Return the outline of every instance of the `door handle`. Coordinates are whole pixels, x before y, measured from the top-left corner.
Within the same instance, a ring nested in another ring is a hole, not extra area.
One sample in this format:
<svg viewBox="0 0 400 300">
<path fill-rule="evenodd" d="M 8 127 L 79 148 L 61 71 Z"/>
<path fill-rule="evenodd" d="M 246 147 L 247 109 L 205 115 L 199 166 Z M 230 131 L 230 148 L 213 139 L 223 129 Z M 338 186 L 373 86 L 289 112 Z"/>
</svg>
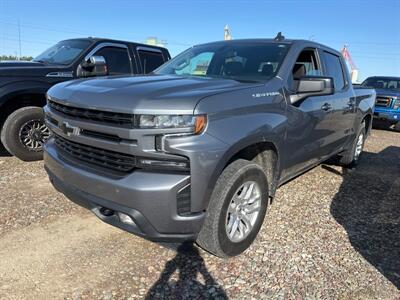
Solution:
<svg viewBox="0 0 400 300">
<path fill-rule="evenodd" d="M 324 103 L 321 108 L 321 110 L 326 111 L 326 112 L 332 110 L 332 105 L 328 103 Z"/>
</svg>

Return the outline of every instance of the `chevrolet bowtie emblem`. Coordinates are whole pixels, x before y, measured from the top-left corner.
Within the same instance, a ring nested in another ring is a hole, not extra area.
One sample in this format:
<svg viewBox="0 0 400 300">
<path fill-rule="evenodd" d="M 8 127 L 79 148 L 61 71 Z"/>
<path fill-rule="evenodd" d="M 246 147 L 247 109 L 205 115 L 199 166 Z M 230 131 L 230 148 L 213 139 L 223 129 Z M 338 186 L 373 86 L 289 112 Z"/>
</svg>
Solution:
<svg viewBox="0 0 400 300">
<path fill-rule="evenodd" d="M 81 130 L 80 129 L 79 127 L 73 126 L 71 125 L 67 122 L 62 122 L 60 126 L 59 127 L 62 131 L 62 132 L 68 136 L 75 135 L 79 135 Z"/>
</svg>

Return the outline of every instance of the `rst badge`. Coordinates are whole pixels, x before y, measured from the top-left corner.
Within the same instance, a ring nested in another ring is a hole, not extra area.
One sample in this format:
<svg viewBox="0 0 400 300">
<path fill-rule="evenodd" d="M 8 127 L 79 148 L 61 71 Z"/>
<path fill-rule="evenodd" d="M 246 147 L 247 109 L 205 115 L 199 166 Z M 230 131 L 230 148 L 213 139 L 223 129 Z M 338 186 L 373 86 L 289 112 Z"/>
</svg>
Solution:
<svg viewBox="0 0 400 300">
<path fill-rule="evenodd" d="M 79 127 L 73 126 L 71 125 L 67 122 L 62 122 L 60 126 L 59 127 L 63 133 L 67 135 L 68 136 L 75 135 L 79 135 L 81 130 Z"/>
</svg>

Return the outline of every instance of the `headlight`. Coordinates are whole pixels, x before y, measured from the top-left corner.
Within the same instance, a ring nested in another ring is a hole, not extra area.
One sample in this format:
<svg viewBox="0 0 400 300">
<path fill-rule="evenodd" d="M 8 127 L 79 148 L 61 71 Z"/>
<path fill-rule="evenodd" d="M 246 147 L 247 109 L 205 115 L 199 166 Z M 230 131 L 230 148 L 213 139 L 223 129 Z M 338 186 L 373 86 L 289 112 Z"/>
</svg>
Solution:
<svg viewBox="0 0 400 300">
<path fill-rule="evenodd" d="M 399 108 L 400 106 L 400 98 L 397 98 L 394 102 L 393 109 L 395 109 L 395 110 Z"/>
<path fill-rule="evenodd" d="M 173 128 L 185 128 L 192 129 L 193 133 L 197 134 L 201 133 L 206 126 L 207 120 L 206 115 L 139 115 L 139 128 L 146 128 L 160 129 Z"/>
</svg>

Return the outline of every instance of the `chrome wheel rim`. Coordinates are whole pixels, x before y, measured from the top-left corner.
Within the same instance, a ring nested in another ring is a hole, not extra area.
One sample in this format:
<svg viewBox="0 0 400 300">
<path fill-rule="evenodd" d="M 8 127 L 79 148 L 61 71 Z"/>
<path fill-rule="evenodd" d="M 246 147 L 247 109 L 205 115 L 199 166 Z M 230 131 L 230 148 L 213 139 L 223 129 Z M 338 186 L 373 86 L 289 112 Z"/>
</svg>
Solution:
<svg viewBox="0 0 400 300">
<path fill-rule="evenodd" d="M 227 236 L 233 242 L 242 242 L 252 231 L 260 213 L 261 207 L 261 189 L 258 183 L 254 181 L 247 181 L 239 187 L 233 196 L 229 204 L 225 224 Z"/>
<path fill-rule="evenodd" d="M 42 151 L 43 147 L 45 143 L 48 139 L 50 135 L 50 132 L 43 120 L 37 119 L 39 120 L 31 120 L 27 122 L 22 126 L 19 133 L 20 142 L 27 148 L 31 151 Z"/>
<path fill-rule="evenodd" d="M 356 160 L 358 159 L 363 150 L 363 145 L 364 143 L 363 138 L 364 138 L 362 133 L 361 133 L 358 138 L 355 150 L 354 156 Z"/>
</svg>

